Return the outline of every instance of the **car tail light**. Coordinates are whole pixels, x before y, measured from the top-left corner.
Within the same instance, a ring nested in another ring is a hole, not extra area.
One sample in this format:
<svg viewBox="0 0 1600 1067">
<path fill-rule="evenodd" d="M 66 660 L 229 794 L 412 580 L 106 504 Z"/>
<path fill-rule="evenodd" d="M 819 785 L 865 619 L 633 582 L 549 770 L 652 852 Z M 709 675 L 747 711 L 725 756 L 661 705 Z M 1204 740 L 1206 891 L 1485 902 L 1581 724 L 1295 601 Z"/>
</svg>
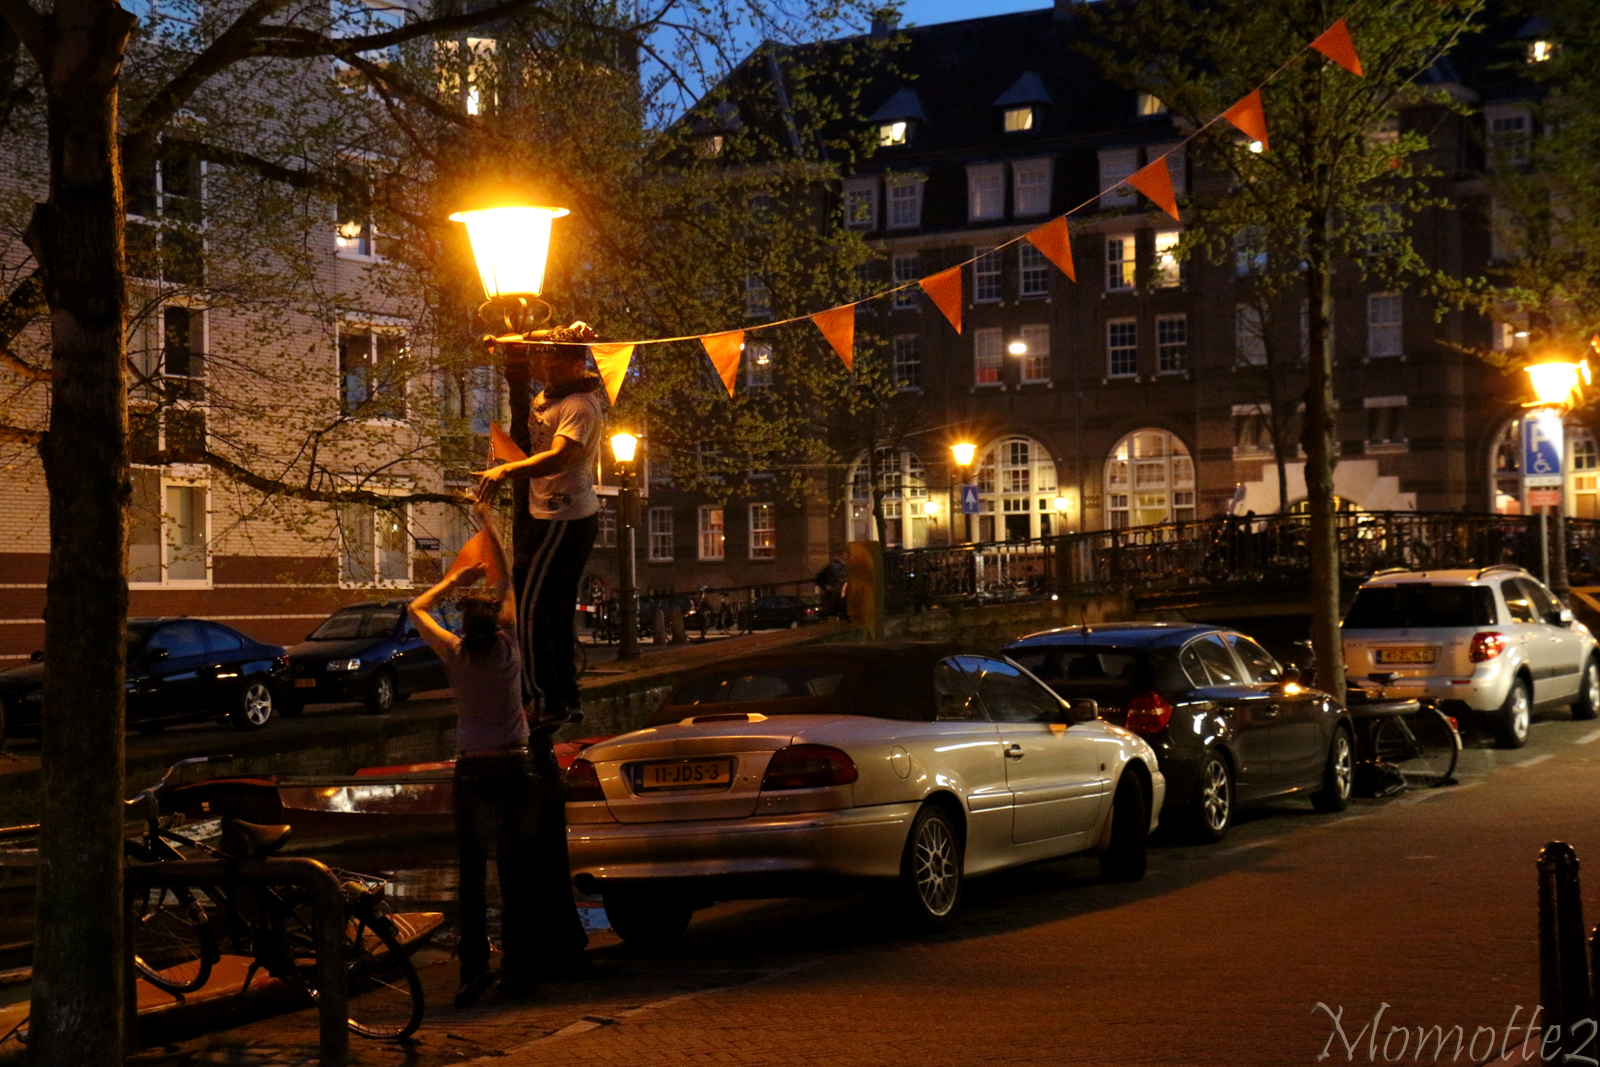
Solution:
<svg viewBox="0 0 1600 1067">
<path fill-rule="evenodd" d="M 568 802 L 604 801 L 605 798 L 597 772 L 593 764 L 585 759 L 579 758 L 573 760 L 566 773 L 567 797 Z"/>
<path fill-rule="evenodd" d="M 1470 660 L 1475 663 L 1488 661 L 1498 657 L 1505 651 L 1507 644 L 1504 635 L 1498 632 L 1482 632 L 1474 635 L 1471 642 L 1470 651 Z"/>
<path fill-rule="evenodd" d="M 762 791 L 813 788 L 854 783 L 858 777 L 857 768 L 849 756 L 843 751 L 827 746 L 812 744 L 800 744 L 786 747 L 775 752 L 768 766 L 761 785 Z"/>
<path fill-rule="evenodd" d="M 1173 711 L 1172 705 L 1158 693 L 1150 692 L 1129 700 L 1127 716 L 1124 725 L 1129 731 L 1143 735 L 1154 734 L 1165 728 L 1170 721 Z"/>
</svg>

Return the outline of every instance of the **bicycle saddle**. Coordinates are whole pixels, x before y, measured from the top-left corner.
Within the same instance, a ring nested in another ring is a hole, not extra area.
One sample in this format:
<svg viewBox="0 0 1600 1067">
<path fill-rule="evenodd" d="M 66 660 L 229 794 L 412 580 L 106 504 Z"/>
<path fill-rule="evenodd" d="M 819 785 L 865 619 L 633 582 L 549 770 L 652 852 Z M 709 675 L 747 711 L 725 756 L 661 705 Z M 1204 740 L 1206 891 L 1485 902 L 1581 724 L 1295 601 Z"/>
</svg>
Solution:
<svg viewBox="0 0 1600 1067">
<path fill-rule="evenodd" d="M 243 859 L 258 859 L 265 858 L 279 851 L 289 838 L 293 828 L 289 825 L 259 825 L 235 819 L 226 819 L 223 825 L 222 850 Z"/>
</svg>

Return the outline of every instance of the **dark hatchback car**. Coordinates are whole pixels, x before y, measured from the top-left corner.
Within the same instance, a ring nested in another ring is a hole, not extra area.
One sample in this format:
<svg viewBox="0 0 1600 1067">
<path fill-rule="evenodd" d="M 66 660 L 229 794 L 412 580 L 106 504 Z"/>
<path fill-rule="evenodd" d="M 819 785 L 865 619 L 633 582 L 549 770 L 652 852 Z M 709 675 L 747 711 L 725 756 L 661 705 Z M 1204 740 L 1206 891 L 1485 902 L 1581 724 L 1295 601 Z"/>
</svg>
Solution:
<svg viewBox="0 0 1600 1067">
<path fill-rule="evenodd" d="M 1309 795 L 1319 811 L 1339 811 L 1348 804 L 1353 772 L 1352 722 L 1340 703 L 1320 691 L 1303 686 L 1254 640 L 1237 632 L 1194 624 L 1125 623 L 1060 629 L 1026 636 L 1002 650 L 1067 699 L 1088 698 L 1098 701 L 1102 717 L 1144 737 L 1154 749 L 1168 784 L 1163 824 L 1188 825 L 1200 840 L 1218 841 L 1225 835 L 1238 808 L 1290 795 Z"/>
<path fill-rule="evenodd" d="M 444 665 L 405 616 L 408 600 L 401 599 L 352 605 L 338 610 L 308 635 L 305 641 L 288 649 L 293 687 L 285 693 L 283 714 L 298 715 L 307 704 L 361 702 L 369 712 L 380 714 L 415 693 L 448 686 Z M 448 617 L 445 626 L 456 628 Z"/>
<path fill-rule="evenodd" d="M 757 598 L 749 609 L 750 629 L 793 628 L 816 621 L 819 608 L 798 596 L 790 595 L 775 595 Z"/>
<path fill-rule="evenodd" d="M 267 725 L 288 687 L 288 664 L 283 646 L 261 643 L 229 627 L 208 620 L 180 617 L 129 619 L 127 626 L 126 708 L 128 724 L 142 732 L 154 733 L 175 722 L 225 718 L 241 729 L 255 729 Z M 4 704 L 6 733 L 14 735 L 38 734 L 41 721 L 46 663 L 40 662 L 0 673 L 0 699 Z"/>
</svg>

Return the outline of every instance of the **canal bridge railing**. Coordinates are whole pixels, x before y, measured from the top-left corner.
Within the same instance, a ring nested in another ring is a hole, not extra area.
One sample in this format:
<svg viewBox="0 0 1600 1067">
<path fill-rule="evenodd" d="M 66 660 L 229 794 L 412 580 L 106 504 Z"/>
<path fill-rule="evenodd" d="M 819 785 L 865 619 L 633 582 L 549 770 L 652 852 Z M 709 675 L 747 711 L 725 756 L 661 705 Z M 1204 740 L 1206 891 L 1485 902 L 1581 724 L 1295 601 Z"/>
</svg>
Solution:
<svg viewBox="0 0 1600 1067">
<path fill-rule="evenodd" d="M 1137 596 L 1196 593 L 1309 581 L 1309 515 L 1285 515 L 1219 518 L 1069 534 L 1050 538 L 885 551 L 884 556 L 885 608 L 892 613 L 921 610 L 939 603 L 994 601 L 1068 595 L 1127 593 Z M 1515 564 L 1537 575 L 1543 570 L 1544 535 L 1538 517 L 1474 513 L 1468 512 L 1343 512 L 1336 516 L 1342 580 L 1351 585 L 1387 568 L 1440 569 Z M 1600 582 L 1600 521 L 1567 519 L 1565 541 L 1568 574 L 1573 585 Z"/>
</svg>

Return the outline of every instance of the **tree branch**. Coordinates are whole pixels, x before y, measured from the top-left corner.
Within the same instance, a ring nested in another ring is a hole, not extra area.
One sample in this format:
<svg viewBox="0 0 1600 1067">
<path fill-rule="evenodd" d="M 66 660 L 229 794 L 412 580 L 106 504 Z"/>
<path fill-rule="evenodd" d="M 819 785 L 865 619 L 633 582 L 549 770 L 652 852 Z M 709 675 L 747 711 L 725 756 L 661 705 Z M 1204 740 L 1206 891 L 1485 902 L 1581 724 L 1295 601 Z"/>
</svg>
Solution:
<svg viewBox="0 0 1600 1067">
<path fill-rule="evenodd" d="M 8 440 L 38 447 L 43 441 L 46 435 L 41 431 L 36 431 L 0 423 L 0 440 Z"/>
<path fill-rule="evenodd" d="M 196 464 L 208 466 L 234 481 L 265 494 L 316 503 L 344 504 L 366 504 L 382 508 L 404 503 L 434 503 L 457 505 L 464 503 L 461 494 L 422 492 L 388 494 L 363 489 L 329 490 L 313 488 L 309 481 L 304 485 L 296 485 L 255 472 L 231 460 L 204 449 L 168 448 L 139 459 L 140 465 L 167 466 L 177 464 Z"/>
<path fill-rule="evenodd" d="M 0 16 L 42 68 L 46 65 L 49 26 L 47 17 L 34 9 L 28 0 L 0 0 Z"/>
<path fill-rule="evenodd" d="M 40 272 L 36 270 L 25 278 L 0 303 L 0 349 L 7 348 L 24 329 L 47 309 L 43 281 Z"/>
<path fill-rule="evenodd" d="M 0 348 L 0 365 L 5 365 L 29 381 L 42 381 L 49 380 L 52 375 L 49 369 L 38 367 L 18 357 L 8 349 Z"/>
<path fill-rule="evenodd" d="M 288 58 L 305 58 L 317 55 L 328 55 L 347 60 L 353 54 L 387 48 L 423 37 L 468 29 L 539 7 L 533 0 L 502 0 L 502 2 L 477 10 L 440 18 L 420 20 L 383 33 L 349 37 L 333 37 L 300 27 L 281 25 L 264 26 L 254 55 Z"/>
</svg>

